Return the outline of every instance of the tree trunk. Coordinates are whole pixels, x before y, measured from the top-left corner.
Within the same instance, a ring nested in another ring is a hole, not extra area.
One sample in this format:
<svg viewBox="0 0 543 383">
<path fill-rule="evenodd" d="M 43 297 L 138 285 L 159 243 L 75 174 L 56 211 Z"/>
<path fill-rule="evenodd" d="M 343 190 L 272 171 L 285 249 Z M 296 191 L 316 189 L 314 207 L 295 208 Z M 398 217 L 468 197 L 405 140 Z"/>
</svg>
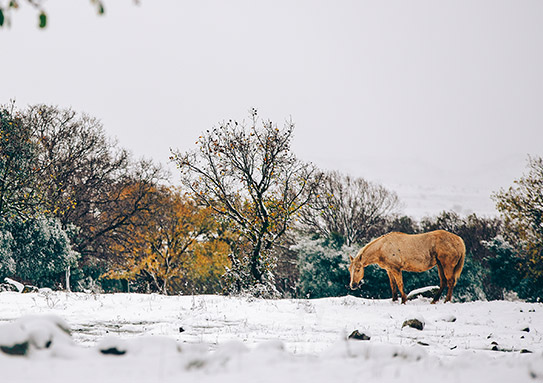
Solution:
<svg viewBox="0 0 543 383">
<path fill-rule="evenodd" d="M 250 266 L 252 275 L 255 280 L 260 283 L 262 282 L 262 273 L 258 267 L 260 262 L 259 263 L 261 256 L 260 254 L 262 246 L 261 243 L 261 239 L 259 238 L 253 250 L 253 252 L 251 256 Z"/>
<path fill-rule="evenodd" d="M 67 292 L 71 292 L 70 284 L 70 280 L 71 272 L 70 266 L 69 265 L 66 269 L 65 273 L 65 277 L 66 281 L 65 280 L 66 287 L 65 287 Z"/>
</svg>

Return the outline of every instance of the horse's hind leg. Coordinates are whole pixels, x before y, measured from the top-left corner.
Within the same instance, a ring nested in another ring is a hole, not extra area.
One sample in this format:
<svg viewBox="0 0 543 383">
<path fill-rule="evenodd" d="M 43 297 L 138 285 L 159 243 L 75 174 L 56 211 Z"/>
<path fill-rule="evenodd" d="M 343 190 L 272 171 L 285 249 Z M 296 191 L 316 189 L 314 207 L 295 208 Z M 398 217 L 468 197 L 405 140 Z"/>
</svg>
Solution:
<svg viewBox="0 0 543 383">
<path fill-rule="evenodd" d="M 438 260 L 437 265 L 439 274 L 440 282 L 440 287 L 439 289 L 434 296 L 434 297 L 431 303 L 434 304 L 439 300 L 443 291 L 445 287 L 446 281 L 445 275 L 441 264 Z"/>
<path fill-rule="evenodd" d="M 445 302 L 450 302 L 452 298 L 453 290 L 454 287 L 456 283 L 454 279 L 454 277 L 450 278 L 452 279 L 447 280 L 447 283 L 448 289 L 446 297 Z"/>
<path fill-rule="evenodd" d="M 451 301 L 453 292 L 453 289 L 456 284 L 456 279 L 454 273 L 454 269 L 451 267 L 445 268 L 443 273 L 446 279 L 447 287 L 447 294 L 445 299 L 445 303 Z"/>
<path fill-rule="evenodd" d="M 397 286 L 393 275 L 391 272 L 387 270 L 387 272 L 389 279 L 392 295 L 392 299 L 393 301 L 397 301 L 398 299 L 397 290 Z"/>
</svg>

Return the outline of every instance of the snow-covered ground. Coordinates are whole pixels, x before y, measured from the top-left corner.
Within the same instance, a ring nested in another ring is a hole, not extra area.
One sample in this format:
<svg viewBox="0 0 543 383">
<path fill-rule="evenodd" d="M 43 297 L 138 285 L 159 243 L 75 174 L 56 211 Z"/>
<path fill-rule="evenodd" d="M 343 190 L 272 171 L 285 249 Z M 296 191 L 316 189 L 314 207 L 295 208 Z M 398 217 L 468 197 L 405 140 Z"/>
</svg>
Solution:
<svg viewBox="0 0 543 383">
<path fill-rule="evenodd" d="M 27 356 L 12 356 L 0 351 L 0 382 L 240 382 L 462 382 L 543 382 L 543 304 L 508 302 L 439 303 L 433 306 L 425 297 L 402 305 L 386 300 L 372 300 L 350 297 L 309 300 L 264 300 L 244 297 L 139 295 L 135 294 L 96 295 L 53 292 L 24 294 L 5 292 L 0 294 L 0 346 L 6 347 L 29 341 Z M 402 325 L 408 319 L 417 319 L 424 323 L 423 331 Z M 345 340 L 355 330 L 368 336 L 370 340 Z M 71 327 L 71 337 L 59 328 Z"/>
</svg>

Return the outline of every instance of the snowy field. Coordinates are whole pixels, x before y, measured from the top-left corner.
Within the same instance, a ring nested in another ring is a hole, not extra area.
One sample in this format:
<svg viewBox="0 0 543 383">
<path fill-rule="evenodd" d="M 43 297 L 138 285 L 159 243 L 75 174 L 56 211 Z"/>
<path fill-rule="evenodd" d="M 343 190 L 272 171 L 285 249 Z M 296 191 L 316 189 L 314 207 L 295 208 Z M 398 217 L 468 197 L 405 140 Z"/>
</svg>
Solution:
<svg viewBox="0 0 543 383">
<path fill-rule="evenodd" d="M 386 300 L 371 300 L 349 297 L 308 300 L 265 300 L 241 297 L 197 296 L 167 296 L 130 294 L 98 295 L 53 292 L 24 294 L 5 292 L 0 294 L 0 367 L 0 382 L 313 382 L 433 382 L 543 382 L 543 304 L 508 302 L 439 303 L 432 306 L 426 298 L 420 298 L 402 305 Z M 7 355 L 5 351 L 14 352 L 14 345 L 28 343 L 26 356 Z M 408 319 L 418 319 L 425 327 L 421 330 L 402 325 Z M 368 336 L 370 340 L 346 340 L 355 329 Z M 67 334 L 61 327 L 69 327 L 71 334 Z"/>
</svg>

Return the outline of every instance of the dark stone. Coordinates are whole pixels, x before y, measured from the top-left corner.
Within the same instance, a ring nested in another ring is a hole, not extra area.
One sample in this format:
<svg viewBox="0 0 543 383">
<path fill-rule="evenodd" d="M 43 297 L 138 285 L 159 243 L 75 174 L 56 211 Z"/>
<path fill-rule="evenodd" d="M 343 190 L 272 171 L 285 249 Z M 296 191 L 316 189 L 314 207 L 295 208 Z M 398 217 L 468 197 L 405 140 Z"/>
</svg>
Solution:
<svg viewBox="0 0 543 383">
<path fill-rule="evenodd" d="M 181 333 L 185 331 L 186 330 L 182 327 L 179 327 L 179 332 Z"/>
<path fill-rule="evenodd" d="M 417 344 L 424 346 L 429 346 L 429 344 L 421 341 L 418 341 Z"/>
<path fill-rule="evenodd" d="M 526 349 L 522 349 L 520 352 L 521 354 L 528 353 L 532 353 L 532 351 Z"/>
<path fill-rule="evenodd" d="M 528 327 L 525 328 L 521 330 L 525 332 L 530 332 L 530 328 Z"/>
<path fill-rule="evenodd" d="M 11 346 L 0 346 L 0 350 L 5 353 L 10 355 L 14 355 L 21 356 L 26 355 L 27 351 L 28 351 L 29 345 L 28 341 L 25 341 L 25 342 Z"/>
<path fill-rule="evenodd" d="M 363 340 L 370 340 L 371 338 L 371 337 L 363 333 L 361 333 L 357 330 L 355 330 L 349 335 L 348 339 Z"/>
<path fill-rule="evenodd" d="M 113 347 L 109 348 L 100 350 L 101 353 L 105 355 L 114 355 L 118 356 L 123 355 L 126 353 L 126 350 L 119 350 L 119 349 L 115 347 Z"/>
<path fill-rule="evenodd" d="M 403 322 L 402 328 L 406 326 L 408 326 L 414 328 L 418 330 L 423 330 L 424 326 L 424 325 L 420 320 L 416 319 L 410 319 Z"/>
</svg>

